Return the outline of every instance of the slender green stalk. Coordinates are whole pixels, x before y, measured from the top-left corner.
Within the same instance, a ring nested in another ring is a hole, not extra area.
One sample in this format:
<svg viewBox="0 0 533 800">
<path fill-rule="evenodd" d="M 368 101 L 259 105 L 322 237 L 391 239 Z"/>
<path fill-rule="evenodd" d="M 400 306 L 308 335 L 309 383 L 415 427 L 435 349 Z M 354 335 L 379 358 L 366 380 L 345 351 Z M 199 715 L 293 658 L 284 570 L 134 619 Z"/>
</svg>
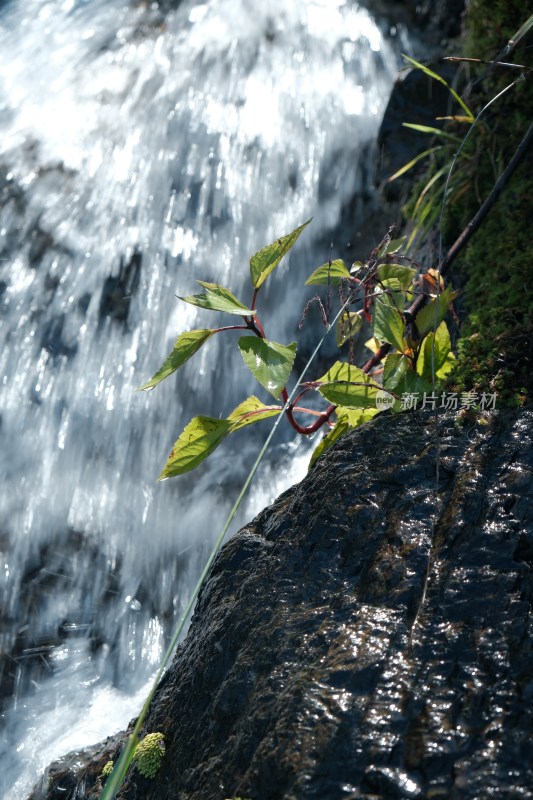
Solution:
<svg viewBox="0 0 533 800">
<path fill-rule="evenodd" d="M 354 297 L 350 294 L 321 338 L 311 355 L 291 392 L 288 396 L 282 413 L 278 416 L 255 461 L 218 536 L 190 597 L 188 604 L 179 621 L 150 690 L 134 727 L 119 758 L 110 775 L 100 796 L 100 800 L 113 800 L 123 781 L 134 754 L 138 741 L 138 736 L 147 716 L 159 683 L 176 647 L 182 632 L 196 601 L 200 591 L 221 545 L 264 456 L 283 416 L 295 396 L 316 356 L 330 331 L 335 328 L 336 323 Z"/>
</svg>

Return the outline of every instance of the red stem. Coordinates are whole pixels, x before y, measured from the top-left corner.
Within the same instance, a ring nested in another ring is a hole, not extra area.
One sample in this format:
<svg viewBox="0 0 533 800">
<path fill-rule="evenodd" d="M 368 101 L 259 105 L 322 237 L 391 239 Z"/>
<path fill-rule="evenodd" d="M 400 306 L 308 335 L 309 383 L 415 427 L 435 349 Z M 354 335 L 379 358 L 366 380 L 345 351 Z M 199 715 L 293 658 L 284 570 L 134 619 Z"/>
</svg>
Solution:
<svg viewBox="0 0 533 800">
<path fill-rule="evenodd" d="M 261 338 L 266 339 L 266 335 L 262 325 L 257 314 L 252 319 L 252 323 L 250 326 L 253 331 Z"/>
<path fill-rule="evenodd" d="M 300 425 L 294 417 L 292 408 L 290 406 L 285 412 L 288 420 L 292 427 L 299 433 L 305 435 L 309 435 L 315 432 L 326 423 L 331 415 L 335 410 L 337 406 L 331 404 L 325 411 L 321 412 L 315 422 L 307 426 Z"/>
<path fill-rule="evenodd" d="M 385 356 L 392 348 L 391 344 L 383 343 L 371 359 L 362 367 L 362 371 L 367 375 L 373 367 L 380 363 Z"/>
</svg>

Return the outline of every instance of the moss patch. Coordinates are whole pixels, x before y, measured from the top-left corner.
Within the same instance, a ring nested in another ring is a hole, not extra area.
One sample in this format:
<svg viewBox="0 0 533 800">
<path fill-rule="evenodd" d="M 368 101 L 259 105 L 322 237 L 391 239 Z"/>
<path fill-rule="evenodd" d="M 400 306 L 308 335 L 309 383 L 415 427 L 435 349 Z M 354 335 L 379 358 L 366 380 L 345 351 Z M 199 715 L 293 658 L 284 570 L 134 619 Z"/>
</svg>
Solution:
<svg viewBox="0 0 533 800">
<path fill-rule="evenodd" d="M 533 152 L 530 151 L 485 221 L 453 265 L 453 284 L 462 290 L 458 305 L 462 319 L 456 367 L 448 379 L 448 387 L 460 391 L 497 392 L 497 407 L 520 405 L 533 398 L 531 375 L 533 366 L 531 348 L 532 326 L 533 249 L 531 245 L 533 212 Z M 533 119 L 533 76 L 529 76 L 491 106 L 472 135 L 471 166 L 468 170 L 470 187 L 455 204 L 447 209 L 444 231 L 448 246 L 455 240 L 489 194 L 496 180 L 512 157 Z M 494 58 L 527 19 L 528 13 L 523 4 L 506 0 L 471 0 L 468 6 L 463 51 L 465 55 L 489 60 Z M 516 70 L 494 68 L 471 92 L 467 102 L 476 113 L 493 97 L 517 77 Z M 533 35 L 531 31 L 507 60 L 533 67 Z M 470 78 L 480 77 L 486 68 L 474 67 Z"/>
</svg>

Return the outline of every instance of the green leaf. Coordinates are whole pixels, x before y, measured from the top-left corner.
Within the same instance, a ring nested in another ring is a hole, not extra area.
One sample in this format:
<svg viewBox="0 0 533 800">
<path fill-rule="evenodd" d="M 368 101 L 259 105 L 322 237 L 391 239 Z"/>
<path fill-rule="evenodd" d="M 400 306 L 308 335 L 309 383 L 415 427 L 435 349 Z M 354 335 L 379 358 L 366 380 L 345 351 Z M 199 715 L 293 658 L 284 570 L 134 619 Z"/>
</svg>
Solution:
<svg viewBox="0 0 533 800">
<path fill-rule="evenodd" d="M 173 349 L 161 367 L 148 382 L 141 386 L 138 390 L 150 390 L 184 364 L 204 343 L 214 332 L 215 330 L 207 329 L 189 331 L 182 334 L 177 339 Z"/>
<path fill-rule="evenodd" d="M 474 122 L 474 115 L 466 104 L 453 88 L 439 75 L 431 70 L 426 66 L 404 54 L 402 54 L 406 60 L 426 74 L 446 87 L 450 93 L 462 107 L 466 114 L 470 122 Z"/>
<path fill-rule="evenodd" d="M 382 293 L 375 298 L 374 305 L 373 330 L 374 337 L 383 342 L 387 342 L 403 353 L 404 346 L 403 339 L 403 332 L 404 324 L 400 313 L 397 307 L 403 307 L 403 297 L 398 291 L 393 293 Z"/>
<path fill-rule="evenodd" d="M 286 385 L 292 370 L 297 346 L 295 341 L 287 346 L 254 336 L 239 338 L 238 345 L 245 363 L 259 383 L 277 399 Z"/>
<path fill-rule="evenodd" d="M 448 173 L 450 168 L 449 164 L 446 164 L 434 174 L 426 184 L 418 197 L 417 201 L 414 208 L 412 217 L 414 218 L 418 209 L 428 192 L 433 188 L 434 184 Z M 433 196 L 440 194 L 444 189 L 438 188 L 433 192 Z"/>
<path fill-rule="evenodd" d="M 434 343 L 434 361 L 435 377 L 442 378 L 452 369 L 455 359 L 451 351 L 451 343 L 448 329 L 446 323 L 442 322 L 438 327 L 435 335 L 431 331 L 424 339 L 417 359 L 416 368 L 416 372 L 429 382 L 432 382 L 432 363 L 433 341 Z"/>
<path fill-rule="evenodd" d="M 455 355 L 450 351 L 444 362 L 436 373 L 436 378 L 442 380 L 451 372 L 455 365 L 456 361 Z"/>
<path fill-rule="evenodd" d="M 279 415 L 283 409 L 281 406 L 268 406 L 264 404 L 256 397 L 252 395 L 235 408 L 233 412 L 229 415 L 228 419 L 232 424 L 230 433 L 266 418 Z"/>
<path fill-rule="evenodd" d="M 365 347 L 367 347 L 372 353 L 376 354 L 378 351 L 380 347 L 380 342 L 376 339 L 372 337 L 365 342 Z"/>
<path fill-rule="evenodd" d="M 379 412 L 377 408 L 370 408 L 357 410 L 343 407 L 337 407 L 336 411 L 337 417 L 337 423 L 330 431 L 320 442 L 314 450 L 310 461 L 309 470 L 317 459 L 339 439 L 343 435 L 350 430 L 355 428 L 374 417 Z"/>
<path fill-rule="evenodd" d="M 424 392 L 427 393 L 431 393 L 432 387 L 430 383 L 423 378 L 413 369 L 408 369 L 403 377 L 396 387 L 395 392 L 400 398 L 403 393 L 418 393 L 420 397 L 420 401 L 422 401 Z M 401 409 L 401 398 L 393 405 L 393 410 L 398 411 Z"/>
<path fill-rule="evenodd" d="M 407 237 L 405 235 L 395 239 L 391 239 L 387 244 L 382 247 L 378 253 L 378 259 L 388 254 L 394 254 L 400 251 L 405 242 Z"/>
<path fill-rule="evenodd" d="M 230 431 L 232 424 L 230 420 L 212 418 L 205 416 L 199 416 L 192 419 L 185 428 L 175 443 L 168 459 L 160 475 L 159 480 L 180 475 L 193 469 L 212 453 Z"/>
<path fill-rule="evenodd" d="M 417 274 L 417 270 L 413 268 L 396 264 L 381 264 L 377 270 L 377 274 L 380 281 L 383 282 L 395 278 L 398 282 L 401 289 L 406 290 L 410 287 Z"/>
<path fill-rule="evenodd" d="M 339 284 L 342 279 L 350 279 L 351 276 L 349 271 L 341 259 L 337 259 L 326 263 L 316 269 L 305 282 L 306 285 L 327 285 L 335 286 Z"/>
<path fill-rule="evenodd" d="M 256 314 L 255 310 L 252 310 L 243 305 L 229 290 L 216 284 L 206 282 L 197 280 L 197 283 L 207 289 L 207 293 L 179 298 L 186 302 L 207 309 L 221 311 L 242 316 Z"/>
<path fill-rule="evenodd" d="M 381 391 L 381 387 L 371 382 L 370 378 L 359 368 L 343 362 L 337 362 L 317 383 L 322 384 L 317 388 L 323 397 L 331 403 L 353 409 L 376 407 L 375 401 L 378 392 Z"/>
<path fill-rule="evenodd" d="M 461 144 L 461 139 L 441 129 L 434 127 L 419 124 L 409 123 L 402 123 L 403 126 L 420 132 L 437 135 L 452 141 L 457 144 Z"/>
<path fill-rule="evenodd" d="M 383 382 L 384 388 L 395 392 L 395 390 L 409 368 L 409 360 L 403 355 L 398 353 L 394 353 L 387 356 L 384 363 Z"/>
<path fill-rule="evenodd" d="M 439 145 L 428 149 L 419 154 L 408 162 L 395 173 L 387 179 L 387 182 L 391 182 L 395 180 L 404 174 L 412 168 L 419 161 L 431 154 L 441 149 L 443 149 L 444 145 Z"/>
<path fill-rule="evenodd" d="M 379 413 L 379 409 L 375 408 L 357 409 L 352 409 L 340 406 L 338 406 L 336 412 L 338 419 L 345 419 L 348 421 L 350 428 L 355 428 L 375 417 L 374 416 Z"/>
<path fill-rule="evenodd" d="M 431 330 L 443 320 L 448 310 L 451 303 L 458 293 L 452 290 L 451 287 L 447 287 L 440 295 L 432 300 L 419 311 L 415 319 L 415 323 L 421 339 Z"/>
<path fill-rule="evenodd" d="M 339 420 L 326 436 L 323 437 L 313 452 L 310 461 L 308 469 L 310 469 L 319 457 L 327 450 L 345 433 L 351 428 L 345 419 L 344 421 Z"/>
<path fill-rule="evenodd" d="M 360 331 L 363 326 L 363 319 L 362 315 L 356 312 L 345 312 L 338 320 L 336 324 L 336 336 L 337 346 L 340 347 L 349 339 L 356 335 Z"/>
<path fill-rule="evenodd" d="M 304 223 L 289 234 L 281 237 L 275 242 L 258 251 L 250 260 L 250 267 L 251 281 L 253 286 L 258 289 L 279 263 L 283 257 L 292 247 L 305 227 L 312 221 L 310 219 Z"/>
</svg>

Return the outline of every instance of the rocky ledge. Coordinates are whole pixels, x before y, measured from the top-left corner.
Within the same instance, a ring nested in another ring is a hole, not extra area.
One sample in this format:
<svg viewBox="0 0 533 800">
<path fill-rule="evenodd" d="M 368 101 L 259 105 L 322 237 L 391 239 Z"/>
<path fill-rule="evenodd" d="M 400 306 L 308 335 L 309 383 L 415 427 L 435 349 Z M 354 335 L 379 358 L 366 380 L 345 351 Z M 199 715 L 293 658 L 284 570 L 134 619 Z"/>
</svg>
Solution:
<svg viewBox="0 0 533 800">
<path fill-rule="evenodd" d="M 156 777 L 148 780 L 132 767 L 120 792 L 120 800 L 221 800 L 238 796 L 255 800 L 418 798 L 471 800 L 532 797 L 533 669 L 531 606 L 533 596 L 532 451 L 533 410 L 523 409 L 483 417 L 446 415 L 439 418 L 440 470 L 436 488 L 434 416 L 419 412 L 382 416 L 342 439 L 318 461 L 310 474 L 232 538 L 221 551 L 204 586 L 189 631 L 157 693 L 144 731 L 165 734 L 166 752 Z M 82 769 L 78 756 L 52 768 L 32 798 L 94 798 L 101 792 L 99 765 L 120 751 L 116 743 L 90 753 L 92 767 Z"/>
</svg>

